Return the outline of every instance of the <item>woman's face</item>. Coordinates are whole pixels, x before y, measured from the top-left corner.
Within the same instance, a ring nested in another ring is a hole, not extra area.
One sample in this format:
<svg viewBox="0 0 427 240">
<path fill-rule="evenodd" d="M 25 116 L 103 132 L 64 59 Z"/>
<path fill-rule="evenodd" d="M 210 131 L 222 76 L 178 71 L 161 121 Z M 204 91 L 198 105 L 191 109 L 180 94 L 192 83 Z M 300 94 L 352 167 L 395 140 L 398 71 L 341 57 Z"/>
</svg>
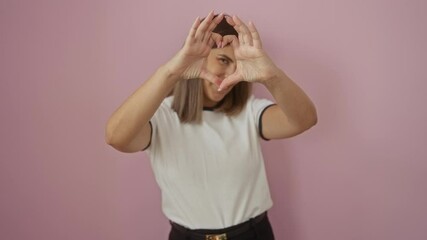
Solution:
<svg viewBox="0 0 427 240">
<path fill-rule="evenodd" d="M 236 63 L 233 49 L 230 45 L 223 48 L 215 48 L 211 50 L 209 56 L 207 57 L 206 68 L 208 71 L 217 76 L 222 80 L 233 73 L 236 68 Z M 225 97 L 228 92 L 232 89 L 232 86 L 219 92 L 218 90 L 218 86 L 206 80 L 203 80 L 204 102 L 204 107 L 210 107 L 214 106 Z"/>
</svg>

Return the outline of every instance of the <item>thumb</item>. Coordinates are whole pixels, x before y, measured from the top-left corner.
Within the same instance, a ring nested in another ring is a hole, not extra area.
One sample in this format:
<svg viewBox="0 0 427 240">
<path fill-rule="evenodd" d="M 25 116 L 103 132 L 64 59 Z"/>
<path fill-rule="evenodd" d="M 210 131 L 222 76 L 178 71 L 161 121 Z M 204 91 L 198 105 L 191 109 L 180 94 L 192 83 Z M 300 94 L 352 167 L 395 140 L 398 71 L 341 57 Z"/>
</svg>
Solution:
<svg viewBox="0 0 427 240">
<path fill-rule="evenodd" d="M 238 44 L 239 42 L 236 36 L 234 35 L 227 35 L 223 37 L 222 46 L 220 47 L 223 47 L 231 43 L 233 47 L 234 48 L 238 47 Z"/>
<path fill-rule="evenodd" d="M 235 73 L 225 78 L 221 83 L 218 89 L 218 91 L 221 91 L 225 89 L 229 88 L 229 87 L 234 85 L 241 81 L 243 79 L 237 74 Z"/>
<path fill-rule="evenodd" d="M 217 46 L 217 48 L 221 48 L 221 46 L 222 38 L 223 38 L 220 34 L 216 33 L 212 33 L 211 38 L 213 39 Z"/>
</svg>

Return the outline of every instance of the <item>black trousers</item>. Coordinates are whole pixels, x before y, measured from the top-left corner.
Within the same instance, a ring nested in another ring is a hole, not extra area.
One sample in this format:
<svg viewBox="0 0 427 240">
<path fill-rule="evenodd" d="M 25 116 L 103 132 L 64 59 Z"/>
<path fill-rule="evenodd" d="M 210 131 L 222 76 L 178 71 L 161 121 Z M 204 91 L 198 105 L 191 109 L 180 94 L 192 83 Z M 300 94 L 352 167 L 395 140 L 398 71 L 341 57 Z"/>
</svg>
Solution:
<svg viewBox="0 0 427 240">
<path fill-rule="evenodd" d="M 187 229 L 174 223 L 171 223 L 172 227 L 169 236 L 169 240 L 190 240 L 207 239 L 204 235 L 221 234 L 230 232 L 231 233 L 239 231 L 238 235 L 234 234 L 231 237 L 227 236 L 226 240 L 274 240 L 274 236 L 271 225 L 269 221 L 267 214 L 258 222 L 256 222 L 252 219 L 244 223 L 238 225 L 223 229 L 207 230 L 208 229 L 198 230 L 193 230 Z M 244 232 L 239 230 L 244 229 Z"/>
</svg>

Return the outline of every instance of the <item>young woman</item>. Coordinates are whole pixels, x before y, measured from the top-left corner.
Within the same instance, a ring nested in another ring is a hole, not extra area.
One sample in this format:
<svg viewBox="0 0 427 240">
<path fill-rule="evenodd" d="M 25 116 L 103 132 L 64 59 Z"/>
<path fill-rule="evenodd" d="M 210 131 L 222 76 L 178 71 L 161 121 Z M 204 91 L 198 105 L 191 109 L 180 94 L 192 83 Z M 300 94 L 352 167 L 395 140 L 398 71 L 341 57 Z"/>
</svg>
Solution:
<svg viewBox="0 0 427 240">
<path fill-rule="evenodd" d="M 117 150 L 130 153 L 144 150 L 148 152 L 157 182 L 162 192 L 162 208 L 172 227 L 169 237 L 170 240 L 187 239 L 260 239 L 264 240 L 275 239 L 266 213 L 272 204 L 259 141 L 261 137 L 266 140 L 287 138 L 300 134 L 316 124 L 317 118 L 315 107 L 309 98 L 297 84 L 293 81 L 271 60 L 263 49 L 260 37 L 253 23 L 245 24 L 236 16 L 214 15 L 213 10 L 204 20 L 196 19 L 185 41 L 184 45 L 173 58 L 163 65 L 128 98 L 111 116 L 106 127 L 106 141 Z M 275 99 L 275 103 L 268 100 L 255 98 L 251 93 L 251 83 L 263 84 Z"/>
</svg>

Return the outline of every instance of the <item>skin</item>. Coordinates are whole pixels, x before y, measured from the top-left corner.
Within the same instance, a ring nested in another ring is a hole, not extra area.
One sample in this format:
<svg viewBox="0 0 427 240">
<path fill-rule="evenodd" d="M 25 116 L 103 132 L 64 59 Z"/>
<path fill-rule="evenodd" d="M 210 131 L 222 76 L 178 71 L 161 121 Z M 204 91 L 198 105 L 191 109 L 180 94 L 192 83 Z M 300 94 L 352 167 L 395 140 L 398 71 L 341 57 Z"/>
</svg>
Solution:
<svg viewBox="0 0 427 240">
<path fill-rule="evenodd" d="M 207 58 L 205 67 L 207 71 L 219 77 L 221 82 L 228 76 L 235 72 L 236 66 L 236 61 L 234 55 L 234 51 L 231 46 L 227 46 L 223 48 L 216 48 L 211 50 Z M 215 84 L 205 79 L 203 81 L 204 103 L 204 107 L 213 107 L 225 97 L 231 90 L 234 85 L 228 87 L 222 91 L 218 91 L 218 85 Z"/>
<path fill-rule="evenodd" d="M 314 105 L 302 89 L 278 67 L 272 61 L 262 47 L 261 39 L 252 21 L 247 25 L 236 16 L 226 18 L 227 22 L 235 28 L 238 33 L 239 37 L 229 35 L 223 37 L 211 32 L 223 18 L 225 14 L 220 14 L 215 18 L 212 10 L 203 21 L 197 17 L 190 30 L 184 45 L 168 62 L 158 68 L 156 72 L 135 91 L 112 115 L 108 121 L 106 128 L 106 142 L 116 149 L 122 152 L 137 152 L 143 149 L 149 144 L 152 130 L 149 121 L 165 98 L 171 91 L 177 82 L 197 78 L 202 79 L 205 98 L 204 106 L 213 106 L 223 98 L 231 89 L 234 85 L 241 81 L 254 82 L 264 85 L 274 98 L 277 105 L 270 107 L 264 112 L 262 122 L 263 136 L 269 139 L 278 139 L 291 137 L 300 134 L 315 125 L 317 121 L 317 113 Z M 219 59 L 219 56 L 229 56 L 231 63 Z M 214 44 L 221 47 L 217 49 L 212 49 Z"/>
</svg>

